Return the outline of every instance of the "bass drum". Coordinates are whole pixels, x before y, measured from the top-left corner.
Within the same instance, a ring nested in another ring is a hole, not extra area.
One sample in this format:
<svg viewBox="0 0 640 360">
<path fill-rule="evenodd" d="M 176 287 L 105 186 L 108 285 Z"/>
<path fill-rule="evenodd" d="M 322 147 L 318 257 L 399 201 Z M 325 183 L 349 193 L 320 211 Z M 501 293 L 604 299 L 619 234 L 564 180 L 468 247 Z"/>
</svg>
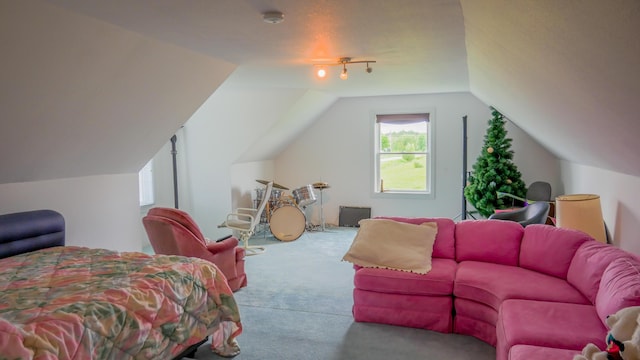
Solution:
<svg viewBox="0 0 640 360">
<path fill-rule="evenodd" d="M 292 241 L 298 239 L 305 230 L 306 222 L 306 218 L 303 212 L 298 207 L 291 205 L 284 205 L 272 210 L 270 221 L 270 229 L 275 238 L 281 241 Z"/>
</svg>

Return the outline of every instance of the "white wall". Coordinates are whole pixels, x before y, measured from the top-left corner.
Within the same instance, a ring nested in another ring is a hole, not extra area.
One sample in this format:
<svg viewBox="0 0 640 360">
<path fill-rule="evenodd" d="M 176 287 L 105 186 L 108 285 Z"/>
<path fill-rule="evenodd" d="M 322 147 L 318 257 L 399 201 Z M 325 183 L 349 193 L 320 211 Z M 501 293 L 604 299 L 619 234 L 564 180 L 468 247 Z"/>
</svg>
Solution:
<svg viewBox="0 0 640 360">
<path fill-rule="evenodd" d="M 324 191 L 324 215 L 327 224 L 338 224 L 339 206 L 372 206 L 372 215 L 423 216 L 455 217 L 460 214 L 462 197 L 462 116 L 468 115 L 468 169 L 472 167 L 479 153 L 491 114 L 488 106 L 469 93 L 451 93 L 447 94 L 345 98 L 338 101 L 275 159 L 275 180 L 293 189 L 318 181 L 327 181 L 331 188 Z M 373 124 L 375 112 L 404 111 L 426 110 L 430 112 L 435 134 L 435 197 L 427 200 L 423 197 L 394 199 L 373 194 L 372 186 L 373 162 Z M 556 159 L 519 129 L 511 124 L 507 128 L 509 137 L 513 139 L 512 148 L 516 155 L 514 159 L 527 183 L 537 180 L 549 181 L 555 189 L 559 182 L 559 167 Z M 319 201 L 306 211 L 313 223 L 319 223 Z"/>
<path fill-rule="evenodd" d="M 142 247 L 143 228 L 139 218 L 138 173 L 133 174 L 107 175 L 32 182 L 0 184 L 0 214 L 41 209 L 51 209 L 59 212 L 64 216 L 66 224 L 66 244 L 71 245 L 104 248 L 120 251 L 140 251 Z"/>
<path fill-rule="evenodd" d="M 559 159 L 549 152 L 543 149 L 539 143 L 532 138 L 525 132 L 509 120 L 505 127 L 508 133 L 507 136 L 512 139 L 512 148 L 514 151 L 514 156 L 513 160 L 522 174 L 523 181 L 528 185 L 535 181 L 546 181 L 552 185 L 552 200 L 555 196 L 565 193 L 561 179 L 561 169 Z M 478 145 L 474 150 L 478 153 L 482 145 Z M 471 164 L 475 163 L 476 157 L 470 159 Z M 485 122 L 485 131 L 487 126 Z"/>
<path fill-rule="evenodd" d="M 175 206 L 173 176 L 173 166 L 172 145 L 170 139 L 152 159 L 153 163 L 152 170 L 154 190 L 154 203 L 150 205 L 140 207 L 140 220 L 144 217 L 150 208 L 155 207 L 168 207 L 172 208 Z M 183 127 L 175 133 L 177 138 L 176 145 L 176 153 L 178 185 L 178 202 L 179 208 L 188 212 L 192 212 L 190 185 L 188 175 L 188 165 L 185 141 Z M 143 246 L 151 245 L 145 232 L 142 239 Z"/>
<path fill-rule="evenodd" d="M 600 196 L 603 215 L 605 221 L 613 238 L 613 243 L 623 249 L 640 255 L 640 207 L 640 178 L 587 166 L 577 164 L 562 160 L 562 181 L 566 194 L 577 194 L 581 193 L 596 194 Z"/>
<path fill-rule="evenodd" d="M 256 180 L 263 180 L 270 181 L 275 180 L 274 171 L 275 170 L 274 161 L 270 160 L 268 161 L 248 162 L 244 163 L 234 164 L 231 168 L 232 198 L 232 208 L 243 207 L 255 207 L 256 193 L 255 189 L 266 187 Z"/>
<path fill-rule="evenodd" d="M 217 227 L 234 208 L 252 206 L 256 188 L 261 186 L 256 179 L 273 180 L 288 187 L 292 190 L 317 181 L 328 181 L 331 187 L 323 192 L 325 220 L 329 224 L 338 224 L 338 206 L 372 206 L 372 215 L 439 216 L 452 218 L 460 214 L 462 197 L 461 185 L 462 149 L 462 115 L 468 115 L 468 169 L 472 168 L 481 148 L 491 114 L 488 106 L 469 93 L 348 98 L 338 100 L 319 116 L 312 125 L 293 137 L 291 142 L 277 158 L 270 160 L 235 163 L 236 159 L 245 152 L 252 142 L 269 135 L 269 129 L 277 126 L 279 117 L 278 112 L 283 102 L 299 100 L 296 92 L 268 93 L 258 90 L 229 89 L 223 94 L 214 93 L 185 125 L 180 143 L 188 159 L 179 162 L 178 169 L 186 169 L 187 190 L 180 192 L 181 208 L 191 213 L 207 237 L 216 238 L 229 234 L 229 230 Z M 392 199 L 373 196 L 371 188 L 372 179 L 373 117 L 376 111 L 411 111 L 426 108 L 431 114 L 435 132 L 436 162 L 435 197 L 431 199 Z M 508 134 L 513 140 L 514 159 L 527 183 L 537 180 L 549 181 L 554 189 L 560 187 L 558 161 L 513 124 L 507 123 Z M 165 176 L 166 181 L 157 184 L 164 195 L 157 199 L 172 207 L 172 190 L 169 172 Z M 320 223 L 319 201 L 305 209 L 308 219 L 314 223 Z M 234 107 L 222 106 L 230 103 L 252 103 L 265 115 L 255 122 L 256 113 L 243 106 Z M 169 161 L 168 144 L 155 156 Z"/>
<path fill-rule="evenodd" d="M 253 186 L 245 188 L 245 179 L 238 183 L 232 182 L 232 165 L 256 143 L 276 129 L 284 127 L 278 122 L 283 118 L 288 118 L 291 106 L 297 102 L 306 100 L 308 92 L 300 89 L 258 89 L 234 88 L 223 83 L 219 91 L 214 92 L 191 117 L 185 124 L 183 130 L 183 141 L 185 148 L 188 189 L 186 195 L 181 192 L 180 198 L 190 197 L 188 207 L 179 206 L 191 214 L 206 236 L 213 239 L 229 234 L 229 229 L 217 227 L 239 203 L 245 202 L 252 189 L 259 185 L 254 180 L 271 176 L 268 170 L 250 173 L 249 178 Z M 244 197 L 244 200 L 236 199 L 236 196 Z M 166 187 L 165 192 L 173 191 Z M 262 160 L 255 160 L 259 164 Z"/>
</svg>

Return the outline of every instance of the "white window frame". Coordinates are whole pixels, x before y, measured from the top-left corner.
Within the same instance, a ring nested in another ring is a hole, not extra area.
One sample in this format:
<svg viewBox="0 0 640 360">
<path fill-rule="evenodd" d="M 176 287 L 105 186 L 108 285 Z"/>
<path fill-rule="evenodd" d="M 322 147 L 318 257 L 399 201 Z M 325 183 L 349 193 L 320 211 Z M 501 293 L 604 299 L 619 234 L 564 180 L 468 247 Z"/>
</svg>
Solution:
<svg viewBox="0 0 640 360">
<path fill-rule="evenodd" d="M 434 151 L 435 147 L 434 143 L 435 137 L 435 111 L 432 109 L 422 109 L 415 111 L 377 111 L 372 114 L 373 140 L 374 144 L 373 159 L 373 177 L 372 192 L 374 197 L 391 198 L 417 198 L 422 199 L 427 198 L 429 199 L 434 198 L 435 190 L 435 156 Z M 378 115 L 392 115 L 400 117 L 404 115 L 415 115 L 418 114 L 425 114 L 428 119 L 426 123 L 427 129 L 426 165 L 425 169 L 426 175 L 426 191 L 406 190 L 388 190 L 380 191 L 380 159 L 381 151 L 380 147 L 381 139 L 380 126 L 378 120 Z"/>
<path fill-rule="evenodd" d="M 139 179 L 139 203 L 141 207 L 153 205 L 155 201 L 154 196 L 153 166 L 153 158 L 140 170 L 138 175 Z"/>
</svg>

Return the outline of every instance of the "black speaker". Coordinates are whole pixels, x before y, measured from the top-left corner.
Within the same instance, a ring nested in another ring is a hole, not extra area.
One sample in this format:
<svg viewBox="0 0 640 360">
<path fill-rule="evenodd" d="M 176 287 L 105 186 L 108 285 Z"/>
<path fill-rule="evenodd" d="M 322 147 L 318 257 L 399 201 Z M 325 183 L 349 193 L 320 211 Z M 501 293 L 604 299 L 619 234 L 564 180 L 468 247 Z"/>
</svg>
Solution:
<svg viewBox="0 0 640 360">
<path fill-rule="evenodd" d="M 366 219 L 371 217 L 371 207 L 361 207 L 343 206 L 339 206 L 339 227 L 359 227 L 358 222 L 362 219 Z"/>
</svg>

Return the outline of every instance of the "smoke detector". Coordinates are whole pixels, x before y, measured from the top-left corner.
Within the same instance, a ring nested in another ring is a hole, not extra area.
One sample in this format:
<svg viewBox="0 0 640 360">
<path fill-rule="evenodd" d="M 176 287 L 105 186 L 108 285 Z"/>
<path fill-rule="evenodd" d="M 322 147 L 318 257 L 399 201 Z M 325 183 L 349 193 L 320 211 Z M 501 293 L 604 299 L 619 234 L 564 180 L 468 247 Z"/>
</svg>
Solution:
<svg viewBox="0 0 640 360">
<path fill-rule="evenodd" d="M 284 15 L 282 12 L 276 11 L 269 11 L 271 12 L 267 12 L 263 13 L 263 20 L 267 23 L 273 24 L 277 24 L 281 23 L 284 19 Z"/>
</svg>

